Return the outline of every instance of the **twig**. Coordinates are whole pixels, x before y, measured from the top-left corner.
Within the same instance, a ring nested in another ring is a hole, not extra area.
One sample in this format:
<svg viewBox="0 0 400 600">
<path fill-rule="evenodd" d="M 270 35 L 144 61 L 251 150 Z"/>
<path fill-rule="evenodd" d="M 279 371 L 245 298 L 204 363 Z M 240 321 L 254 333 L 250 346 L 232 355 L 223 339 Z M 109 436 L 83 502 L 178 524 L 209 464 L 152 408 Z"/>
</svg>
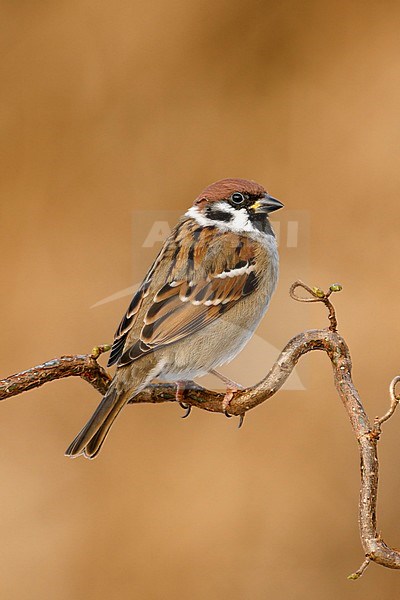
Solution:
<svg viewBox="0 0 400 600">
<path fill-rule="evenodd" d="M 366 558 L 362 564 L 359 569 L 350 575 L 348 577 L 349 580 L 356 580 L 360 578 L 363 574 L 368 566 L 370 564 L 371 560 L 368 556 Z"/>
<path fill-rule="evenodd" d="M 400 400 L 400 396 L 396 396 L 395 391 L 396 386 L 400 381 L 400 376 L 396 376 L 391 382 L 389 386 L 390 402 L 390 406 L 387 412 L 380 418 L 376 417 L 374 422 L 376 427 L 378 427 L 380 433 L 380 426 L 391 417 L 394 413 L 398 405 Z"/>
<path fill-rule="evenodd" d="M 334 307 L 328 297 L 334 292 L 338 292 L 342 290 L 342 286 L 338 283 L 332 284 L 327 293 L 317 287 L 311 288 L 300 280 L 298 280 L 290 286 L 289 295 L 295 300 L 301 302 L 323 302 L 328 310 L 328 316 L 330 323 L 329 329 L 332 331 L 337 331 L 337 321 Z M 310 298 L 305 298 L 295 294 L 295 290 L 300 287 L 309 292 L 312 297 Z"/>
<path fill-rule="evenodd" d="M 377 455 L 377 448 L 380 432 L 380 426 L 392 416 L 400 399 L 395 393 L 396 384 L 400 381 L 400 376 L 395 377 L 390 385 L 391 406 L 382 418 L 376 418 L 372 427 L 351 377 L 351 357 L 345 341 L 337 332 L 337 321 L 334 308 L 329 299 L 332 292 L 340 291 L 341 285 L 333 284 L 326 293 L 318 288 L 312 288 L 297 280 L 290 289 L 290 296 L 300 302 L 321 302 L 328 308 L 329 328 L 305 331 L 292 338 L 283 350 L 265 378 L 255 386 L 236 392 L 229 406 L 229 413 L 243 418 L 245 413 L 267 400 L 281 388 L 302 356 L 313 350 L 323 350 L 328 356 L 332 365 L 335 386 L 346 410 L 359 447 L 361 466 L 361 482 L 359 512 L 360 535 L 366 559 L 358 571 L 352 574 L 351 578 L 359 578 L 372 561 L 389 568 L 400 569 L 400 552 L 387 546 L 377 531 L 376 512 L 379 465 Z M 95 360 L 108 346 L 95 348 L 91 355 L 63 356 L 0 381 L 0 400 L 40 386 L 49 381 L 69 376 L 80 376 L 104 394 L 111 380 L 106 372 Z M 192 384 L 185 394 L 185 404 L 213 412 L 223 412 L 223 395 Z M 149 386 L 134 398 L 131 403 L 147 402 L 157 403 L 175 400 L 175 385 L 158 384 Z M 312 298 L 303 298 L 294 293 L 297 288 L 302 288 L 311 294 Z"/>
</svg>

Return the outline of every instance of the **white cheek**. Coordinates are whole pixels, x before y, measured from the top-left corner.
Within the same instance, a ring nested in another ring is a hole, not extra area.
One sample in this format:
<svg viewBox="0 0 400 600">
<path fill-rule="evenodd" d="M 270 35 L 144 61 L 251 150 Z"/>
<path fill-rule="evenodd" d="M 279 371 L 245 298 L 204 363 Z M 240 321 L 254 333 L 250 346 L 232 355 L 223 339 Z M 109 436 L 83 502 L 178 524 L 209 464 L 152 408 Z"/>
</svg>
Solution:
<svg viewBox="0 0 400 600">
<path fill-rule="evenodd" d="M 210 226 L 217 226 L 222 229 L 229 231 L 233 231 L 238 233 L 247 231 L 248 232 L 255 232 L 254 228 L 249 219 L 246 209 L 236 209 L 224 203 L 215 203 L 215 208 L 231 214 L 233 218 L 229 222 L 210 219 L 200 212 L 197 206 L 193 206 L 186 212 L 186 216 L 193 218 L 200 225 L 205 227 Z"/>
<path fill-rule="evenodd" d="M 192 206 L 185 214 L 185 216 L 192 218 L 201 226 L 206 227 L 215 225 L 215 221 L 211 220 L 206 217 L 199 211 L 197 206 Z"/>
<path fill-rule="evenodd" d="M 249 219 L 248 211 L 244 208 L 240 209 L 236 209 L 226 203 L 215 203 L 216 208 L 221 210 L 232 215 L 232 219 L 228 222 L 219 222 L 219 225 L 224 226 L 225 228 L 235 232 L 254 231 L 254 229 Z"/>
</svg>

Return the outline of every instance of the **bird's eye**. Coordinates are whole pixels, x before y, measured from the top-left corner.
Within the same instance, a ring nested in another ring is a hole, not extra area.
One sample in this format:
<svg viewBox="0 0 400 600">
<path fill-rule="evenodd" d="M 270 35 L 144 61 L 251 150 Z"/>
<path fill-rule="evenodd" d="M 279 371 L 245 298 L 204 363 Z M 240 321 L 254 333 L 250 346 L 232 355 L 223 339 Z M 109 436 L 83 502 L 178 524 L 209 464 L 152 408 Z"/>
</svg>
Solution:
<svg viewBox="0 0 400 600">
<path fill-rule="evenodd" d="M 231 199 L 232 203 L 236 205 L 238 205 L 242 204 L 245 200 L 244 195 L 238 192 L 233 194 L 232 193 Z"/>
</svg>

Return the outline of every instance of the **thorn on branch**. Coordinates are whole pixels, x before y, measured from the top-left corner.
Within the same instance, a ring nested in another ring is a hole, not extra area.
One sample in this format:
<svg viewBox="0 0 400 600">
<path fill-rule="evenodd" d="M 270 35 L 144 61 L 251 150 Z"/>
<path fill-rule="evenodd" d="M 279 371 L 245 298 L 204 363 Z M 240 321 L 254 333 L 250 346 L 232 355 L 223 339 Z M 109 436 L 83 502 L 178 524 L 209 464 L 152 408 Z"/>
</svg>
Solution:
<svg viewBox="0 0 400 600">
<path fill-rule="evenodd" d="M 332 284 L 327 292 L 324 292 L 321 288 L 317 287 L 310 288 L 310 287 L 300 280 L 296 280 L 290 288 L 289 293 L 292 299 L 301 302 L 320 302 L 324 303 L 328 310 L 328 316 L 330 323 L 329 330 L 336 332 L 337 330 L 337 322 L 335 310 L 333 305 L 329 299 L 330 295 L 334 292 L 338 292 L 342 290 L 342 286 L 338 283 Z M 301 288 L 308 292 L 311 296 L 309 299 L 298 295 L 294 292 L 297 288 Z"/>
</svg>

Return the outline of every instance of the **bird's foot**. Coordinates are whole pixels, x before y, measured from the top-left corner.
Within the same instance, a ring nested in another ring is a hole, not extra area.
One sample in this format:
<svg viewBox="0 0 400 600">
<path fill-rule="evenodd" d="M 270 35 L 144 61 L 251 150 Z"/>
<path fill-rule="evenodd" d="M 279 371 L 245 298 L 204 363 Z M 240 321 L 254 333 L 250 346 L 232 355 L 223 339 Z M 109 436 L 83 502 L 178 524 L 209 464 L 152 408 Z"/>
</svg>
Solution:
<svg viewBox="0 0 400 600">
<path fill-rule="evenodd" d="M 234 415 L 232 415 L 228 412 L 228 408 L 230 403 L 233 398 L 234 394 L 239 390 L 238 388 L 234 387 L 230 387 L 228 386 L 225 393 L 222 403 L 222 410 L 226 417 L 230 418 Z M 239 415 L 239 423 L 238 428 L 241 428 L 243 424 L 245 413 L 243 413 Z M 241 385 L 240 389 L 243 389 Z"/>
<path fill-rule="evenodd" d="M 223 381 L 227 385 L 226 390 L 222 404 L 222 410 L 226 417 L 230 418 L 234 415 L 229 414 L 228 409 L 230 403 L 234 395 L 237 391 L 245 389 L 242 385 L 237 383 L 224 375 L 213 369 L 209 372 L 214 375 Z M 244 419 L 244 414 L 239 415 L 239 422 L 238 429 L 242 426 Z"/>
<path fill-rule="evenodd" d="M 184 415 L 183 414 L 181 418 L 186 418 L 190 415 L 192 407 L 191 405 L 185 403 L 184 400 L 185 385 L 185 381 L 177 381 L 176 385 L 177 385 L 175 397 L 176 400 L 182 408 L 186 411 Z"/>
<path fill-rule="evenodd" d="M 237 388 L 233 387 L 227 387 L 222 403 L 222 410 L 226 417 L 230 418 L 234 415 L 229 414 L 228 409 L 230 403 L 233 398 L 235 392 L 238 391 Z"/>
</svg>

